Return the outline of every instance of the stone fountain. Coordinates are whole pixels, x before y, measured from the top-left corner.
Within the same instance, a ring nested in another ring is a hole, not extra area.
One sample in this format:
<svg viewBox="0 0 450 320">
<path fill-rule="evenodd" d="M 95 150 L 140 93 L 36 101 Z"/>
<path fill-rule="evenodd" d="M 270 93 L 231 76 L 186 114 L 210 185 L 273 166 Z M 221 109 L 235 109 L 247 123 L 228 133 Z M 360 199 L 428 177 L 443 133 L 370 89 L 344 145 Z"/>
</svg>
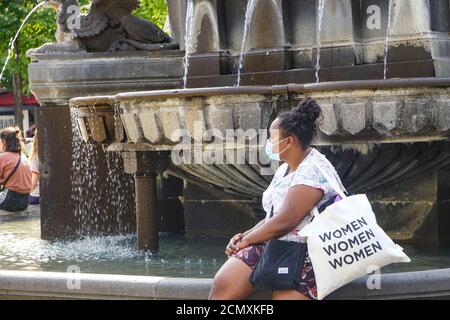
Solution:
<svg viewBox="0 0 450 320">
<path fill-rule="evenodd" d="M 257 0 L 243 1 L 221 0 L 168 0 L 172 38 L 165 36 L 152 24 L 128 17 L 125 22 L 137 27 L 143 25 L 151 36 L 119 39 L 88 37 L 67 32 L 64 25 L 59 26 L 59 43 L 46 45 L 30 52 L 32 62 L 29 67 L 31 89 L 41 103 L 38 119 L 42 144 L 40 155 L 45 165 L 41 182 L 42 204 L 42 235 L 46 238 L 71 237 L 87 234 L 128 232 L 137 230 L 140 249 L 158 250 L 158 231 L 183 232 L 190 237 L 224 237 L 250 227 L 264 216 L 260 204 L 261 193 L 270 183 L 270 169 L 275 166 L 262 157 L 250 159 L 252 149 L 260 150 L 265 142 L 265 130 L 276 115 L 308 96 L 316 98 L 323 108 L 324 116 L 315 145 L 335 165 L 347 189 L 368 194 L 381 225 L 397 241 L 416 244 L 445 244 L 449 242 L 450 213 L 450 73 L 449 2 L 420 0 Z M 77 171 L 72 160 L 72 136 L 79 133 L 88 147 L 95 149 L 96 157 L 90 168 L 96 174 L 81 188 L 94 194 L 91 205 L 105 208 L 101 215 L 114 217 L 100 224 L 79 223 L 76 192 L 70 187 L 74 175 L 83 175 L 85 168 Z M 120 188 L 125 197 L 121 203 L 123 211 L 120 223 L 114 218 L 115 206 L 109 205 L 111 196 L 106 187 L 108 156 L 111 152 L 120 156 L 119 173 L 113 188 Z M 198 150 L 202 155 L 203 163 L 175 162 L 172 156 L 187 140 L 176 132 L 188 132 L 189 144 L 180 154 L 185 155 Z M 224 136 L 227 129 L 244 132 L 258 132 L 241 141 L 215 142 L 204 133 L 213 131 Z M 241 162 L 212 162 L 207 160 L 223 158 L 218 149 L 244 154 Z M 72 111 L 78 132 L 71 132 L 70 107 Z"/>
</svg>

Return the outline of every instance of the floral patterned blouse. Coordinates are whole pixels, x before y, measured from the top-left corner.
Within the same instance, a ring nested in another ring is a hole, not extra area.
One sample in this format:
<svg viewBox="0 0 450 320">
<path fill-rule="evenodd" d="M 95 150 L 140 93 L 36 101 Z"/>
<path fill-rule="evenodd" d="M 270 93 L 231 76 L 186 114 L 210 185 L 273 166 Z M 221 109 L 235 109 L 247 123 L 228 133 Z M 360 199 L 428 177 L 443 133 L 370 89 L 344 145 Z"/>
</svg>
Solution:
<svg viewBox="0 0 450 320">
<path fill-rule="evenodd" d="M 271 211 L 273 206 L 275 216 L 279 213 L 282 207 L 283 202 L 287 196 L 289 188 L 298 185 L 304 185 L 323 190 L 324 194 L 323 198 L 318 203 L 317 207 L 331 198 L 337 195 L 328 182 L 314 163 L 320 166 L 330 177 L 334 177 L 344 192 L 345 189 L 334 167 L 325 156 L 313 147 L 311 151 L 300 165 L 295 172 L 289 173 L 286 177 L 285 174 L 289 166 L 285 163 L 278 168 L 271 183 L 268 188 L 263 194 L 262 202 L 266 215 L 266 221 L 270 218 Z M 306 241 L 298 235 L 299 231 L 311 221 L 313 216 L 311 211 L 291 232 L 278 239 L 287 241 L 304 242 Z"/>
</svg>

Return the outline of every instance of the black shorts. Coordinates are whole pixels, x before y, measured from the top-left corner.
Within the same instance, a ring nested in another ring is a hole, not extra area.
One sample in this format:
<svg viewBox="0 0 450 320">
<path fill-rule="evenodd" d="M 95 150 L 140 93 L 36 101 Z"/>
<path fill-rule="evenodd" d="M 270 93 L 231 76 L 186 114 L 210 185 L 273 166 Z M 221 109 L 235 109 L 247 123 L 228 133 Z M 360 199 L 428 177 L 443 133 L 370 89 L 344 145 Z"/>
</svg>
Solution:
<svg viewBox="0 0 450 320">
<path fill-rule="evenodd" d="M 313 300 L 317 300 L 317 290 L 314 272 L 309 255 L 307 253 L 304 265 L 301 271 L 301 281 L 300 286 L 296 290 L 296 291 Z M 255 244 L 257 245 L 252 245 L 238 252 L 231 256 L 242 261 L 253 270 L 260 258 L 262 251 L 264 250 L 265 244 Z"/>
<path fill-rule="evenodd" d="M 29 202 L 29 194 L 22 194 L 8 189 L 4 189 L 0 194 L 0 209 L 3 210 L 7 211 L 14 212 L 22 211 L 28 208 Z"/>
</svg>

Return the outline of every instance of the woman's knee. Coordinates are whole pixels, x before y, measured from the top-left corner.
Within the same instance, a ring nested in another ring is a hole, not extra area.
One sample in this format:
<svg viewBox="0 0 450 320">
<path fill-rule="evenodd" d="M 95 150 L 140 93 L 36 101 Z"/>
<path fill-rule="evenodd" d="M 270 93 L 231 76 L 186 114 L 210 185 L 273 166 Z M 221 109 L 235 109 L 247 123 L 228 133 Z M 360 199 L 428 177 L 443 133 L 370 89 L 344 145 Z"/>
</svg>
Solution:
<svg viewBox="0 0 450 320">
<path fill-rule="evenodd" d="M 254 290 L 249 281 L 251 269 L 241 261 L 237 259 L 230 258 L 217 273 L 213 281 L 209 299 L 220 300 L 238 300 L 245 299 Z"/>
<path fill-rule="evenodd" d="M 209 298 L 211 300 L 224 300 L 231 299 L 231 294 L 232 294 L 230 286 L 231 280 L 229 276 L 222 274 L 218 274 L 214 277 L 211 290 Z"/>
</svg>

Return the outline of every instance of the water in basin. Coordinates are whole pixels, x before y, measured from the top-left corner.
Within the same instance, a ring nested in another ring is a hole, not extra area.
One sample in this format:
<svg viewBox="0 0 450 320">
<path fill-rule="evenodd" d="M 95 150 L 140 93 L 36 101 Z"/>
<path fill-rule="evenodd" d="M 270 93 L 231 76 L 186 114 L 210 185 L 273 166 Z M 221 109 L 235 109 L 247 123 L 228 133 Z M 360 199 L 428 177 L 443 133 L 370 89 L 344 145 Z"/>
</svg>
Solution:
<svg viewBox="0 0 450 320">
<path fill-rule="evenodd" d="M 89 238 L 75 241 L 67 241 L 49 242 L 40 239 L 40 218 L 28 218 L 19 220 L 0 222 L 0 270 L 44 271 L 59 272 L 66 272 L 70 266 L 76 266 L 84 273 L 115 274 L 202 278 L 211 278 L 225 261 L 224 248 L 229 239 L 186 239 L 182 236 L 162 236 L 160 254 L 153 256 L 140 251 L 136 250 L 136 239 L 134 235 Z M 412 264 L 397 264 L 386 267 L 382 271 L 388 273 L 446 268 L 450 267 L 450 248 L 404 246 L 406 252 L 412 259 Z"/>
</svg>

